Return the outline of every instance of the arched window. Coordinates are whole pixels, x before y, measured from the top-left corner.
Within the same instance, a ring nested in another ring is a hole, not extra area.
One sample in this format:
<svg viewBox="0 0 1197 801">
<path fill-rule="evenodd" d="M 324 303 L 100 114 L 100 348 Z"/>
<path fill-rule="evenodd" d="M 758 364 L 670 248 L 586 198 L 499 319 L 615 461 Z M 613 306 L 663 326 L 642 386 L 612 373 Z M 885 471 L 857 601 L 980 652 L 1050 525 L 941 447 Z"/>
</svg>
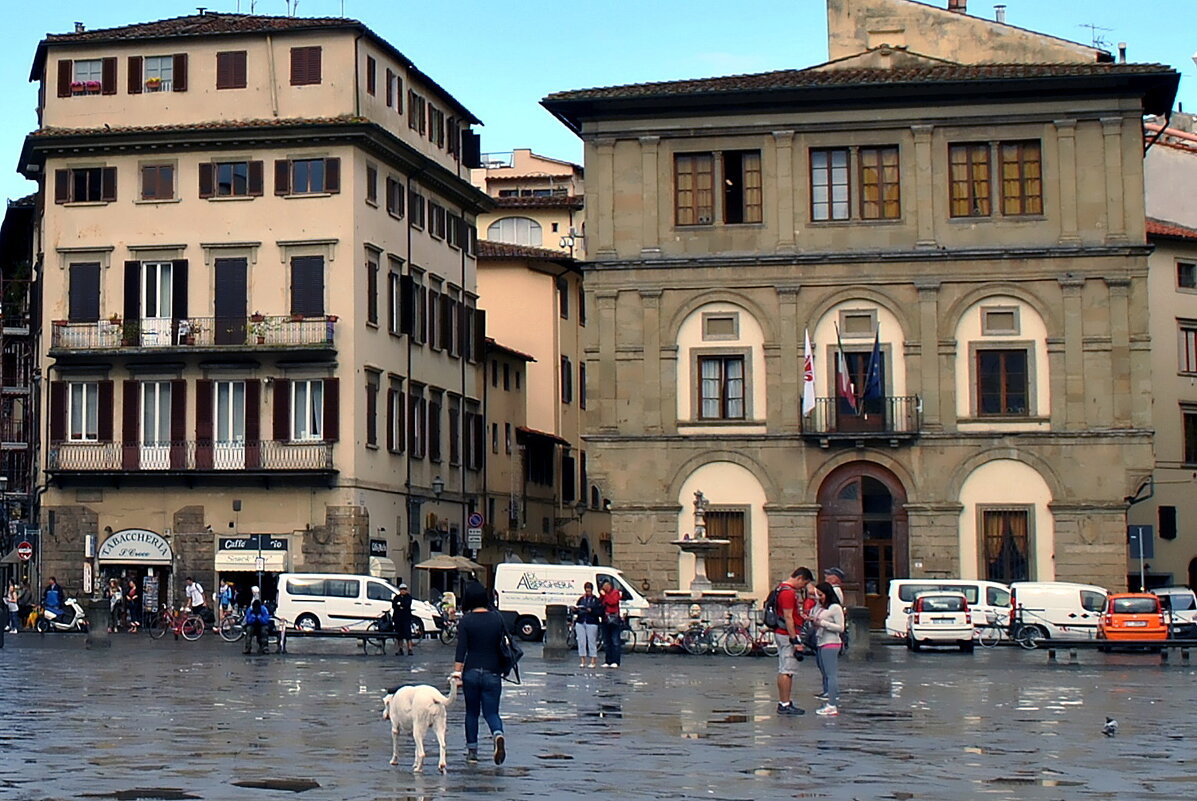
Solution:
<svg viewBox="0 0 1197 801">
<path fill-rule="evenodd" d="M 600 505 L 600 493 L 598 487 L 593 484 L 590 489 L 590 506 L 597 509 Z"/>
<path fill-rule="evenodd" d="M 499 220 L 491 224 L 488 229 L 487 238 L 491 240 L 513 244 L 539 247 L 543 244 L 542 229 L 540 225 L 532 219 L 521 217 L 507 217 Z"/>
</svg>

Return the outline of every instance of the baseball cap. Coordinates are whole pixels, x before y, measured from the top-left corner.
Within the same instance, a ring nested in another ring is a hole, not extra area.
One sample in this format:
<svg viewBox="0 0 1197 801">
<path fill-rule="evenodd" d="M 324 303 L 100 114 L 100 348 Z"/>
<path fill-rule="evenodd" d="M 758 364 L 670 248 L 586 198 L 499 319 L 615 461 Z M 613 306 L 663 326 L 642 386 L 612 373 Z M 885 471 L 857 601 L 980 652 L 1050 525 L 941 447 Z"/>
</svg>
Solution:
<svg viewBox="0 0 1197 801">
<path fill-rule="evenodd" d="M 844 571 L 838 567 L 831 567 L 824 570 L 823 573 L 825 575 L 831 575 L 841 579 L 842 580 L 846 578 L 846 575 Z"/>
<path fill-rule="evenodd" d="M 405 583 L 401 583 L 398 588 L 399 589 L 408 589 L 408 585 Z"/>
</svg>

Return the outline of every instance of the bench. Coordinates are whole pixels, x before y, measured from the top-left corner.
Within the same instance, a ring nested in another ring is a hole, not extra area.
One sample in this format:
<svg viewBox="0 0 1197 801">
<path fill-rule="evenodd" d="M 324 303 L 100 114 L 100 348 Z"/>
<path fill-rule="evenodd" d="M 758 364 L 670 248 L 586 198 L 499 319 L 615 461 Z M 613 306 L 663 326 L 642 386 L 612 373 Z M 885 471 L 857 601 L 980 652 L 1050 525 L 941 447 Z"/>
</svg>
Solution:
<svg viewBox="0 0 1197 801">
<path fill-rule="evenodd" d="M 380 654 L 386 654 L 386 644 L 388 640 L 398 640 L 398 633 L 393 631 L 375 631 L 360 629 L 306 629 L 281 626 L 277 626 L 278 653 L 287 653 L 286 642 L 293 638 L 317 638 L 330 639 L 357 640 L 364 653 L 368 654 L 370 646 L 375 646 Z"/>
<path fill-rule="evenodd" d="M 1158 649 L 1163 663 L 1168 663 L 1171 650 L 1179 650 L 1182 662 L 1186 664 L 1190 663 L 1190 651 L 1197 648 L 1197 638 L 1171 638 L 1164 640 L 1078 640 L 1042 639 L 1037 641 L 1037 647 L 1048 651 L 1048 662 L 1057 662 L 1057 651 L 1067 650 L 1069 654 L 1069 664 L 1076 664 L 1079 650 L 1086 649 L 1108 650 L 1116 648 L 1139 648 Z"/>
</svg>

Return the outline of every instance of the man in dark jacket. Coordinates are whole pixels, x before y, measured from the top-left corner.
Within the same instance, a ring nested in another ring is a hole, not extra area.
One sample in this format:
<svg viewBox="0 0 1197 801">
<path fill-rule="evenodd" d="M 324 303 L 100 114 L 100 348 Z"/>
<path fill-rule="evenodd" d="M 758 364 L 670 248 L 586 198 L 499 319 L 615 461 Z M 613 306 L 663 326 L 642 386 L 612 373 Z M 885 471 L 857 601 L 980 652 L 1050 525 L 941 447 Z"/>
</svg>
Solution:
<svg viewBox="0 0 1197 801">
<path fill-rule="evenodd" d="M 247 654 L 251 653 L 253 641 L 256 637 L 259 647 L 259 653 L 263 654 L 267 653 L 268 637 L 271 624 L 271 616 L 260 600 L 255 599 L 245 614 L 243 624 L 245 628 L 246 639 L 243 653 Z"/>
<path fill-rule="evenodd" d="M 57 614 L 61 614 L 64 610 L 65 594 L 60 586 L 57 582 L 55 577 L 51 576 L 47 584 L 43 597 L 43 606 Z"/>
<path fill-rule="evenodd" d="M 400 583 L 398 594 L 392 597 L 392 619 L 396 634 L 399 653 L 402 654 L 405 645 L 408 656 L 414 654 L 411 638 L 412 622 L 412 604 L 413 600 L 408 587 L 405 583 Z"/>
</svg>

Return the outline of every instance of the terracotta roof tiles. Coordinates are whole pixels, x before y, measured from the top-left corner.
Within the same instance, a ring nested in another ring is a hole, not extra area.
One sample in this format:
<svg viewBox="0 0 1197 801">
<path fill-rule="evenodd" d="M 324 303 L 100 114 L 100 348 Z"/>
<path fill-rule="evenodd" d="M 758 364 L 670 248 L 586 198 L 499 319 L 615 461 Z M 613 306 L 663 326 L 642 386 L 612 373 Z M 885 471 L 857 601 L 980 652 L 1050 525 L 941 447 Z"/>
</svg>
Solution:
<svg viewBox="0 0 1197 801">
<path fill-rule="evenodd" d="M 545 260 L 556 261 L 564 263 L 573 261 L 567 253 L 548 249 L 480 239 L 478 243 L 477 257 L 482 258 L 522 258 L 534 260 Z"/>
<path fill-rule="evenodd" d="M 113 135 L 148 132 L 164 132 L 209 129 L 213 130 L 327 125 L 340 124 L 353 124 L 370 125 L 369 119 L 350 115 L 313 118 L 281 118 L 218 120 L 179 124 L 148 125 L 138 126 L 107 126 L 99 128 L 72 128 L 44 127 L 32 132 L 30 136 L 39 137 L 81 135 Z"/>
<path fill-rule="evenodd" d="M 557 195 L 553 196 L 511 197 L 501 197 L 495 198 L 496 203 L 499 208 L 561 208 L 582 209 L 584 204 L 582 195 Z"/>
<path fill-rule="evenodd" d="M 1197 229 L 1192 228 L 1152 218 L 1146 218 L 1146 231 L 1149 236 L 1155 236 L 1191 240 L 1197 241 Z"/>
<path fill-rule="evenodd" d="M 281 17 L 207 12 L 201 15 L 191 15 L 116 27 L 58 34 L 46 34 L 46 43 L 81 43 L 226 34 L 248 34 L 361 26 L 360 22 L 351 19 L 326 17 L 319 18 Z"/>
</svg>

